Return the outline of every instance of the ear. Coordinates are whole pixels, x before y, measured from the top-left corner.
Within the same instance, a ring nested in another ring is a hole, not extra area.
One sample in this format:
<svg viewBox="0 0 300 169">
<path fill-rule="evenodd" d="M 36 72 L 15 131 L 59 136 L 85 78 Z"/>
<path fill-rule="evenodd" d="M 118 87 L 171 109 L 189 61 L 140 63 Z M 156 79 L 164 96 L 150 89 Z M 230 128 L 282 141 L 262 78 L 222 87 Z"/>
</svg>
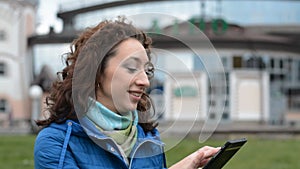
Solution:
<svg viewBox="0 0 300 169">
<path fill-rule="evenodd" d="M 95 93 L 96 95 L 100 93 L 98 92 L 103 92 L 103 88 L 102 84 L 104 83 L 101 83 L 103 78 L 101 75 L 102 78 L 97 81 L 95 85 Z"/>
<path fill-rule="evenodd" d="M 104 77 L 103 78 L 104 74 L 103 72 L 102 75 L 98 69 L 96 76 L 95 83 L 95 88 L 96 92 L 103 87 L 102 86 L 101 84 L 103 84 L 102 81 L 103 83 Z"/>
<path fill-rule="evenodd" d="M 97 101 L 98 97 L 102 97 L 99 95 L 101 95 L 102 89 L 102 85 L 98 82 L 97 81 L 95 88 L 95 98 Z"/>
</svg>

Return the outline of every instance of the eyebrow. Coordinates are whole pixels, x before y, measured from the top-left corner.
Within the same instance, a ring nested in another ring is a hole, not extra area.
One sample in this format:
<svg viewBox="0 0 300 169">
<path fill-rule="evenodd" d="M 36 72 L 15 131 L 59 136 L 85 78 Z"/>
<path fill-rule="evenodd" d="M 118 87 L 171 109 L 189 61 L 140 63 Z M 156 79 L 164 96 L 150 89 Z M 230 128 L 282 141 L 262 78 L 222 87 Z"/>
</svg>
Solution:
<svg viewBox="0 0 300 169">
<path fill-rule="evenodd" d="M 135 56 L 133 56 L 129 57 L 126 61 L 131 60 L 133 60 L 141 64 L 143 63 L 141 59 L 140 58 Z M 145 64 L 149 62 L 149 61 L 148 59 L 145 63 Z"/>
</svg>

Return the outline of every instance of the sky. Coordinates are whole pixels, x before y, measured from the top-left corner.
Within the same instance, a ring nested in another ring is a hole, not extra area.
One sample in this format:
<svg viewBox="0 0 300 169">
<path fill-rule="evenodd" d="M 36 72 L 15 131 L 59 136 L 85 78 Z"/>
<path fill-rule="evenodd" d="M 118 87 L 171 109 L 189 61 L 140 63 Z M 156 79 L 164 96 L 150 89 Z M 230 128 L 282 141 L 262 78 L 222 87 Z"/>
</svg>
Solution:
<svg viewBox="0 0 300 169">
<path fill-rule="evenodd" d="M 230 0 L 223 0 L 219 3 L 216 1 L 212 1 L 206 0 L 205 12 L 207 16 L 212 17 L 222 16 L 224 18 L 228 21 L 243 25 L 260 24 L 300 24 L 300 1 L 283 1 L 275 0 L 271 1 L 257 0 L 242 0 L 238 1 Z M 62 29 L 62 22 L 56 15 L 60 8 L 64 10 L 74 9 L 79 7 L 86 6 L 100 2 L 107 2 L 107 0 L 55 0 L 39 0 L 37 34 L 44 34 L 49 32 L 49 26 L 54 26 L 55 32 L 60 32 Z M 128 15 L 136 13 L 149 12 L 158 12 L 165 13 L 181 17 L 183 19 L 188 19 L 188 17 L 195 15 L 200 14 L 200 1 L 186 1 L 185 3 L 181 2 L 172 2 L 172 8 L 170 8 L 169 2 L 157 2 L 161 5 L 154 7 L 147 3 L 142 5 L 143 9 L 138 6 L 127 6 L 120 8 L 123 10 L 117 9 L 111 9 L 102 11 L 100 16 L 110 16 L 120 14 L 126 14 Z M 90 22 L 94 22 L 94 19 L 89 19 L 89 17 L 83 17 L 82 21 L 86 24 Z M 221 13 L 219 8 L 221 5 Z"/>
<path fill-rule="evenodd" d="M 39 6 L 37 11 L 38 15 L 37 20 L 37 30 L 36 30 L 38 34 L 45 34 L 49 32 L 49 28 L 50 26 L 54 26 L 56 32 L 60 32 L 62 29 L 62 21 L 57 18 L 56 15 L 59 9 L 59 5 L 61 2 L 61 0 L 39 0 Z"/>
</svg>

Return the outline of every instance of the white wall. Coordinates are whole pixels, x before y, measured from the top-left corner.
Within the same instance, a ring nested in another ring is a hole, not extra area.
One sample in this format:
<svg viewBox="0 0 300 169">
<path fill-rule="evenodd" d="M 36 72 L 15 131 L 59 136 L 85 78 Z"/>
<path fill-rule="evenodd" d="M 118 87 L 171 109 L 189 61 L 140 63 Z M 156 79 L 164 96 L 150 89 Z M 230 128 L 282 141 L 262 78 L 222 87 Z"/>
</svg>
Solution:
<svg viewBox="0 0 300 169">
<path fill-rule="evenodd" d="M 5 38 L 0 41 L 0 60 L 6 64 L 7 68 L 7 74 L 0 77 L 1 82 L 0 87 L 0 97 L 5 99 L 8 101 L 8 105 L 11 109 L 12 117 L 16 120 L 25 120 L 30 118 L 30 108 L 29 104 L 30 102 L 28 92 L 30 84 L 32 72 L 32 64 L 31 57 L 28 56 L 27 49 L 27 38 L 34 33 L 35 21 L 35 9 L 32 5 L 25 2 L 21 4 L 17 1 L 0 1 L 0 30 L 5 32 Z"/>
<path fill-rule="evenodd" d="M 207 86 L 207 78 L 205 72 L 183 73 L 178 73 L 173 72 L 171 77 L 168 77 L 165 82 L 165 95 L 166 105 L 165 120 L 199 120 L 205 118 L 207 113 L 207 90 L 206 92 Z M 190 87 L 196 89 L 195 93 L 190 96 L 179 95 L 175 95 L 174 90 L 184 87 Z"/>
<path fill-rule="evenodd" d="M 231 112 L 232 120 L 251 121 L 267 121 L 268 117 L 269 97 L 268 90 L 268 73 L 251 70 L 244 70 L 242 71 L 233 71 L 230 76 L 230 85 L 231 93 L 230 91 L 231 103 Z"/>
</svg>

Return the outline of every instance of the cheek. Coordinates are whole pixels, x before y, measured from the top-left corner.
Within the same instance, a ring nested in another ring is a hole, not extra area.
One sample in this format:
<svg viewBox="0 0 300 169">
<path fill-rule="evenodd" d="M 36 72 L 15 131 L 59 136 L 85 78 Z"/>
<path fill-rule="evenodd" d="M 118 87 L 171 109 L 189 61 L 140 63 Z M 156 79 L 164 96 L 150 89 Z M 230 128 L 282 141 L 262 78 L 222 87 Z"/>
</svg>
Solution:
<svg viewBox="0 0 300 169">
<path fill-rule="evenodd" d="M 112 75 L 111 82 L 111 83 L 114 89 L 117 90 L 119 89 L 117 88 L 124 89 L 128 89 L 132 83 L 134 78 L 134 76 L 130 74 L 123 70 L 118 70 Z"/>
<path fill-rule="evenodd" d="M 124 94 L 125 91 L 126 93 L 129 88 L 130 82 L 130 77 L 126 76 L 126 74 L 122 72 L 116 72 L 112 77 L 110 81 L 110 89 L 113 94 L 113 95 L 117 95 L 119 96 Z"/>
</svg>

